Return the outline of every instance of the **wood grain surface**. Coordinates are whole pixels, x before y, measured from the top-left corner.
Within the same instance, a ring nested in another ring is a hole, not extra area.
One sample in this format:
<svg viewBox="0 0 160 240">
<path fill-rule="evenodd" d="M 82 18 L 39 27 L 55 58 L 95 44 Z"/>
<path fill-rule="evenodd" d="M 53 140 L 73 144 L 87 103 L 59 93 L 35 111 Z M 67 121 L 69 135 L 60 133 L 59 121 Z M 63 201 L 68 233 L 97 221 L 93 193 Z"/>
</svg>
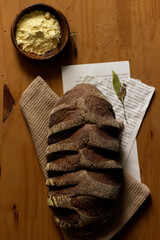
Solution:
<svg viewBox="0 0 160 240">
<path fill-rule="evenodd" d="M 42 76 L 56 93 L 60 96 L 63 94 L 62 87 L 61 65 L 106 62 L 126 60 L 130 60 L 131 76 L 140 79 L 145 83 L 154 86 L 156 90 L 150 106 L 146 114 L 137 138 L 139 159 L 142 182 L 146 184 L 151 190 L 151 196 L 148 200 L 129 222 L 114 238 L 114 240 L 124 239 L 125 240 L 160 240 L 160 234 L 160 123 L 160 5 L 160 1 L 156 0 L 65 0 L 45 0 L 40 2 L 49 4 L 58 9 L 65 15 L 69 23 L 70 29 L 70 41 L 63 54 L 54 60 L 43 62 L 35 62 L 24 58 L 18 55 L 11 41 L 10 34 L 11 23 L 16 15 L 23 7 L 38 2 L 29 0 L 1 0 L 0 3 L 0 240 L 62 240 L 61 234 L 53 219 L 53 214 L 47 205 L 47 189 L 37 158 L 32 140 L 26 123 L 19 106 L 19 99 L 26 88 L 33 80 L 38 75 Z M 6 94 L 6 87 L 8 91 Z"/>
</svg>

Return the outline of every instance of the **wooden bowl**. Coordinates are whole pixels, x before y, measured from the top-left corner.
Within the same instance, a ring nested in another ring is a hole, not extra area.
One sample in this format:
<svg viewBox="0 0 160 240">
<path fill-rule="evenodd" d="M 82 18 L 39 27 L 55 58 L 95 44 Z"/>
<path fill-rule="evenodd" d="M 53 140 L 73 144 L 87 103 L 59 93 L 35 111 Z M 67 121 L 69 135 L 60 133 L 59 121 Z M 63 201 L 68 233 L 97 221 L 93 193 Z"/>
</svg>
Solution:
<svg viewBox="0 0 160 240">
<path fill-rule="evenodd" d="M 69 38 L 69 26 L 67 21 L 64 15 L 58 10 L 57 10 L 50 6 L 45 4 L 36 4 L 25 7 L 18 15 L 17 15 L 12 24 L 11 29 L 11 38 L 14 45 L 18 52 L 28 58 L 36 60 L 43 60 L 52 58 L 58 55 L 63 50 L 67 43 Z M 23 50 L 22 49 L 17 43 L 16 38 L 16 26 L 18 22 L 21 18 L 22 16 L 36 10 L 41 10 L 45 12 L 49 12 L 54 15 L 59 22 L 60 26 L 61 33 L 61 37 L 57 47 L 54 49 L 42 55 L 39 55 L 34 53 L 30 53 Z"/>
</svg>

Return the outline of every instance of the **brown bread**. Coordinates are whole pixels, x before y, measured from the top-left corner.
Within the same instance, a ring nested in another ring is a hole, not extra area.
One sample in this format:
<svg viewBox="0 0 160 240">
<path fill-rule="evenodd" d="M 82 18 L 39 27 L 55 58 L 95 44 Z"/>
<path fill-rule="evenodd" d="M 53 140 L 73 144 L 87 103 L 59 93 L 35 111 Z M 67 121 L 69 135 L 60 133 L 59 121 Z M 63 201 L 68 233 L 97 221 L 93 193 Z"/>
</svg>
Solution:
<svg viewBox="0 0 160 240">
<path fill-rule="evenodd" d="M 95 87 L 89 84 L 80 84 L 75 87 L 63 95 L 56 103 L 50 115 L 48 137 L 48 146 L 46 150 L 47 165 L 47 169 L 49 176 L 46 183 L 49 188 L 49 193 L 48 204 L 53 209 L 56 223 L 64 230 L 70 231 L 76 230 L 77 234 L 85 235 L 94 231 L 95 227 L 106 222 L 111 216 L 120 191 L 122 169 L 120 161 L 120 140 L 122 124 L 115 119 L 115 115 L 111 105 L 103 94 Z"/>
</svg>

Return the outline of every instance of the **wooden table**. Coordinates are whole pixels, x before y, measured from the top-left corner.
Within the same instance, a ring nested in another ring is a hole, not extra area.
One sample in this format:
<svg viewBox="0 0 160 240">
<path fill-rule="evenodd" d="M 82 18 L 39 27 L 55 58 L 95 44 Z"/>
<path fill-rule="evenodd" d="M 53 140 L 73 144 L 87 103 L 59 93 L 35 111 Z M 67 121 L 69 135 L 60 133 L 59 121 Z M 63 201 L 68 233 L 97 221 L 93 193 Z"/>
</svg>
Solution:
<svg viewBox="0 0 160 240">
<path fill-rule="evenodd" d="M 26 88 L 37 75 L 41 75 L 58 95 L 62 95 L 62 86 L 61 65 L 92 63 L 117 61 L 126 60 L 130 60 L 131 76 L 142 80 L 142 82 L 155 87 L 156 91 L 148 111 L 147 112 L 137 138 L 140 168 L 142 182 L 146 184 L 151 190 L 151 197 L 131 220 L 118 234 L 114 239 L 133 240 L 160 240 L 160 126 L 160 12 L 160 2 L 156 0 L 101 0 L 97 1 L 93 0 L 57 0 L 53 1 L 45 0 L 42 2 L 49 4 L 58 9 L 65 15 L 69 23 L 70 29 L 70 42 L 62 57 L 46 62 L 36 62 L 30 61 L 18 55 L 12 44 L 10 36 L 10 29 L 12 21 L 15 16 L 23 7 L 38 2 L 29 0 L 0 0 L 0 28 L 1 30 L 0 39 L 0 152 L 0 240 L 49 240 L 54 239 L 58 240 L 62 239 L 59 229 L 55 225 L 52 212 L 47 205 L 47 189 L 37 158 L 32 140 L 26 123 L 19 106 L 19 99 Z"/>
</svg>

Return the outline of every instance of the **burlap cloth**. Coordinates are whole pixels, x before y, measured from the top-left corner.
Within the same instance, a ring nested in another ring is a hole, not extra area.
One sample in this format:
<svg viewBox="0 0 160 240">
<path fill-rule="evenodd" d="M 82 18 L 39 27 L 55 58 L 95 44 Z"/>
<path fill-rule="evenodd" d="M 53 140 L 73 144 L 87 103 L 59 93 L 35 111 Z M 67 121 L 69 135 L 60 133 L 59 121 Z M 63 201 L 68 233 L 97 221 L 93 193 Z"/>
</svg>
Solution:
<svg viewBox="0 0 160 240">
<path fill-rule="evenodd" d="M 45 152 L 47 145 L 47 133 L 49 118 L 49 114 L 53 108 L 56 101 L 58 97 L 51 89 L 42 78 L 38 76 L 28 87 L 23 94 L 20 100 L 20 104 L 23 114 L 27 121 L 36 150 L 40 165 L 45 178 L 47 178 L 47 173 L 45 170 L 46 160 L 45 156 Z M 132 177 L 126 173 L 124 173 L 124 177 L 123 190 L 118 204 L 113 217 L 106 225 L 95 234 L 89 239 L 107 240 L 111 239 L 128 221 L 132 217 L 148 196 L 150 192 L 147 186 L 139 182 Z"/>
</svg>

